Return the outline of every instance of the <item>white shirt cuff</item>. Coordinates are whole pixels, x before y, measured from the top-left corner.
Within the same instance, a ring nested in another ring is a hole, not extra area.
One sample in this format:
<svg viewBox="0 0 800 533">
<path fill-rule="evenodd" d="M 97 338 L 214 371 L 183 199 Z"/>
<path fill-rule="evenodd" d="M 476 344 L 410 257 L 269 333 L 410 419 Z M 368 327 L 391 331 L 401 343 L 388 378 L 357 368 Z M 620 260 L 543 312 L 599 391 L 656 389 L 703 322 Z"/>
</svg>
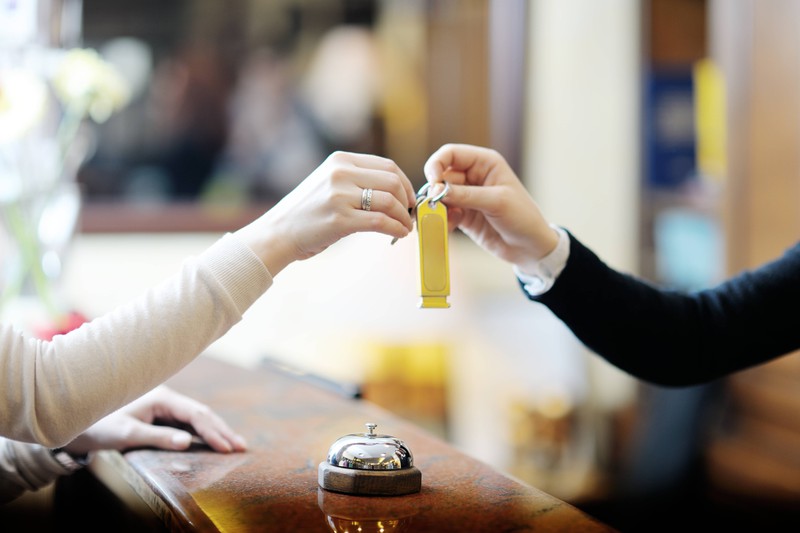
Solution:
<svg viewBox="0 0 800 533">
<path fill-rule="evenodd" d="M 544 294 L 551 288 L 566 265 L 569 255 L 569 236 L 563 228 L 550 224 L 552 228 L 558 232 L 559 236 L 558 242 L 554 250 L 535 264 L 526 266 L 525 273 L 516 265 L 512 266 L 514 273 L 522 283 L 525 291 L 531 296 L 538 296 Z"/>
</svg>

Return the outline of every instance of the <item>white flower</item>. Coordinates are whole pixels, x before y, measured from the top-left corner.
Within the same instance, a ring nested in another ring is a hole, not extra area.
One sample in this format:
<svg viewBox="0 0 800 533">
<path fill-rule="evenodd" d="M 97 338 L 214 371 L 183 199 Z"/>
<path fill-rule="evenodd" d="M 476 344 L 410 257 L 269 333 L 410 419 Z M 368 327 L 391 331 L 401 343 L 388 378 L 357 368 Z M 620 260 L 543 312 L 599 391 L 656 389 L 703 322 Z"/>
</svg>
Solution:
<svg viewBox="0 0 800 533">
<path fill-rule="evenodd" d="M 36 76 L 28 71 L 18 70 L 0 70 L 0 144 L 19 139 L 23 136 L 41 120 L 47 107 L 47 86 L 43 79 Z"/>
<path fill-rule="evenodd" d="M 94 121 L 101 123 L 105 121 L 115 112 L 127 105 L 130 97 L 129 89 L 124 79 L 114 67 L 103 59 L 94 49 L 73 49 L 66 53 L 53 79 L 53 87 L 57 96 L 66 107 L 80 106 L 85 109 Z"/>
<path fill-rule="evenodd" d="M 127 104 L 130 97 L 127 83 L 112 66 L 91 49 L 74 49 L 65 52 L 48 50 L 35 61 L 23 61 L 30 70 L 0 70 L 0 240 L 16 243 L 12 257 L 1 257 L 6 263 L 1 270 L 3 288 L 0 305 L 18 295 L 29 285 L 35 288 L 40 299 L 55 319 L 61 314 L 50 284 L 62 271 L 57 249 L 64 247 L 74 231 L 80 207 L 80 197 L 73 181 L 86 153 L 87 144 L 82 137 L 82 125 L 89 116 L 96 122 L 103 122 Z M 46 109 L 52 104 L 60 104 L 57 110 Z"/>
</svg>

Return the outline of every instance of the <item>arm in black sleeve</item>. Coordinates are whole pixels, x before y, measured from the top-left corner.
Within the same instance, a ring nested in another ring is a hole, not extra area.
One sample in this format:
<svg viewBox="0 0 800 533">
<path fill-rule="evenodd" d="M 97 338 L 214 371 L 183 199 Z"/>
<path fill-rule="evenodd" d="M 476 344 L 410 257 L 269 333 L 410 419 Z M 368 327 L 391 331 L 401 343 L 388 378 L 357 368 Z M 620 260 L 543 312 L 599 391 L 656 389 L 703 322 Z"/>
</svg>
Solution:
<svg viewBox="0 0 800 533">
<path fill-rule="evenodd" d="M 786 354 L 800 347 L 800 314 L 797 310 L 800 303 L 800 243 L 790 249 L 781 257 L 757 269 L 744 272 L 713 288 L 695 292 L 682 292 L 660 288 L 644 280 L 616 271 L 605 264 L 570 233 L 570 256 L 563 271 L 549 292 L 530 299 L 544 303 L 590 349 L 624 371 L 644 380 L 666 386 L 683 386 L 706 382 Z"/>
</svg>

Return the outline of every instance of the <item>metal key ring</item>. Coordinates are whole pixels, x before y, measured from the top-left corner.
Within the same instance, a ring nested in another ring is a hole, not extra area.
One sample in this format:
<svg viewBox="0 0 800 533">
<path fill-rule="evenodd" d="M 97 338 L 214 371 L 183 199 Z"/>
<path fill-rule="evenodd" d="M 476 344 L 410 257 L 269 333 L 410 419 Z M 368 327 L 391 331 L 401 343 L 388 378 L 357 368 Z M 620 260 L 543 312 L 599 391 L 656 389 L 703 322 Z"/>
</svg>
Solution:
<svg viewBox="0 0 800 533">
<path fill-rule="evenodd" d="M 444 198 L 449 191 L 450 185 L 447 181 L 443 181 L 445 187 L 440 193 L 433 197 L 429 199 L 429 205 L 433 208 L 437 202 Z M 417 197 L 418 199 L 425 195 L 430 187 L 430 181 L 421 187 L 417 193 Z"/>
<path fill-rule="evenodd" d="M 419 198 L 426 195 L 427 191 L 430 187 L 430 182 L 426 182 L 417 192 L 416 194 L 416 198 Z"/>
</svg>

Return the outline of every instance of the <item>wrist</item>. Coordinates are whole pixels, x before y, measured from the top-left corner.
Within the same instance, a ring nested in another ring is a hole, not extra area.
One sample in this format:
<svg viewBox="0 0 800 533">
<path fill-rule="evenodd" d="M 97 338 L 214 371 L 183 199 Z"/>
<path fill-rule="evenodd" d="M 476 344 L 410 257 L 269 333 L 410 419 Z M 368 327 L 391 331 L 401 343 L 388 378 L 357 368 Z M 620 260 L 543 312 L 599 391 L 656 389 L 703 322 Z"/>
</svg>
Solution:
<svg viewBox="0 0 800 533">
<path fill-rule="evenodd" d="M 541 263 L 554 253 L 559 244 L 561 235 L 558 227 L 552 224 L 548 224 L 536 238 L 532 239 L 532 244 L 525 248 L 525 254 L 518 257 L 512 262 L 516 269 L 523 273 L 534 275 L 538 274 Z"/>
<path fill-rule="evenodd" d="M 553 253 L 557 246 L 561 237 L 558 226 L 552 224 L 547 224 L 546 227 L 542 228 L 541 235 L 537 241 L 539 244 L 537 261 L 541 260 Z"/>
<path fill-rule="evenodd" d="M 270 274 L 274 277 L 289 264 L 295 260 L 292 254 L 292 250 L 285 236 L 278 235 L 273 226 L 266 224 L 259 224 L 258 220 L 234 232 L 236 236 L 242 240 L 262 262 Z"/>
<path fill-rule="evenodd" d="M 89 461 L 88 454 L 74 454 L 67 451 L 63 448 L 56 448 L 49 451 L 54 460 L 66 470 L 70 472 L 74 472 L 86 466 Z"/>
<path fill-rule="evenodd" d="M 268 271 L 269 271 L 273 277 L 298 258 L 292 253 L 293 249 L 288 245 L 288 239 L 279 237 L 275 239 L 266 239 L 261 242 L 262 251 L 259 255 Z"/>
<path fill-rule="evenodd" d="M 550 225 L 557 236 L 556 246 L 548 254 L 537 260 L 529 262 L 518 262 L 513 265 L 514 272 L 523 284 L 525 291 L 531 296 L 537 296 L 549 291 L 565 267 L 569 256 L 569 237 L 565 230 L 556 226 Z"/>
</svg>

